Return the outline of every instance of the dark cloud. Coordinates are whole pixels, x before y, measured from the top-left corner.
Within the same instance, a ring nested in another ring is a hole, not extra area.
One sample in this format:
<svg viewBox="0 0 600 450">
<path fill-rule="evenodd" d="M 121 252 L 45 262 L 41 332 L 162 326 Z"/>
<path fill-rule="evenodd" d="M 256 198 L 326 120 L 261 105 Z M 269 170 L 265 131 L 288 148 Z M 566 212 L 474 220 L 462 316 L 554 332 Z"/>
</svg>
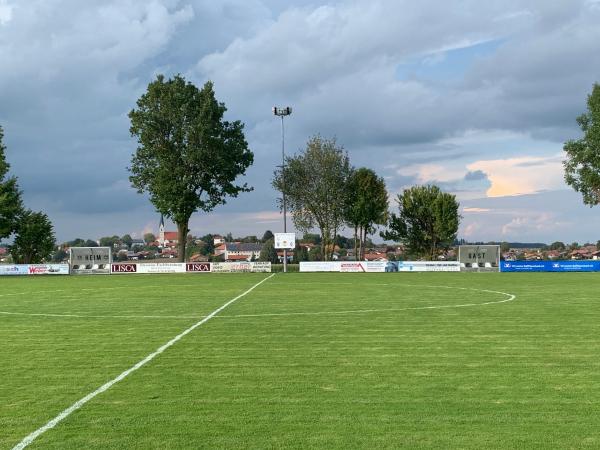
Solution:
<svg viewBox="0 0 600 450">
<path fill-rule="evenodd" d="M 480 170 L 475 170 L 477 171 L 471 171 L 467 172 L 463 179 L 466 181 L 478 181 L 480 180 L 487 179 L 487 176 L 484 172 Z"/>
<path fill-rule="evenodd" d="M 26 202 L 51 213 L 60 239 L 72 238 L 78 224 L 91 230 L 90 216 L 105 215 L 107 234 L 117 225 L 124 232 L 136 231 L 154 220 L 153 207 L 129 186 L 126 168 L 136 144 L 129 136 L 127 113 L 156 73 L 182 73 L 199 85 L 212 78 L 218 98 L 228 104 L 228 117 L 245 121 L 248 140 L 257 158 L 246 179 L 256 190 L 230 201 L 204 222 L 218 227 L 217 218 L 259 234 L 258 212 L 274 212 L 277 195 L 269 186 L 273 170 L 280 160 L 280 123 L 270 114 L 272 105 L 292 105 L 295 111 L 286 123 L 286 143 L 289 154 L 303 148 L 308 137 L 316 133 L 336 138 L 349 152 L 354 165 L 371 167 L 384 176 L 391 193 L 423 180 L 400 169 L 417 164 L 451 165 L 456 180 L 439 182 L 448 191 L 485 194 L 493 174 L 465 169 L 471 162 L 514 156 L 515 150 L 491 145 L 482 138 L 466 145 L 460 138 L 471 133 L 510 132 L 549 146 L 544 155 L 554 155 L 562 142 L 579 134 L 574 118 L 585 110 L 585 99 L 600 71 L 600 59 L 592 57 L 600 51 L 600 9 L 583 0 L 534 1 L 514 0 L 484 2 L 465 0 L 456 5 L 427 0 L 418 3 L 392 0 L 322 1 L 229 0 L 221 3 L 206 0 L 108 1 L 92 4 L 69 0 L 19 2 L 5 0 L 12 13 L 0 17 L 0 121 L 5 129 L 8 157 L 24 191 Z"/>
</svg>

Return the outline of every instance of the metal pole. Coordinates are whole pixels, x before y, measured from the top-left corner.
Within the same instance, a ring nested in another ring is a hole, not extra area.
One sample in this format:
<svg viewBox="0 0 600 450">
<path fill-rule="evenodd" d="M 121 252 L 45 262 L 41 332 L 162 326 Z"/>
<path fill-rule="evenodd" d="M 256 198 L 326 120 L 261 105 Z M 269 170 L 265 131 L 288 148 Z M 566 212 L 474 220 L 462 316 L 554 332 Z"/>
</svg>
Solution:
<svg viewBox="0 0 600 450">
<path fill-rule="evenodd" d="M 282 178 L 283 190 L 282 194 L 283 206 L 283 230 L 285 234 L 287 231 L 287 219 L 286 221 L 287 210 L 285 190 L 285 143 L 284 124 L 284 117 L 282 114 L 281 118 L 282 132 Z M 287 271 L 287 249 L 284 248 L 283 253 L 284 257 L 283 266 L 283 270 L 285 274 Z"/>
</svg>

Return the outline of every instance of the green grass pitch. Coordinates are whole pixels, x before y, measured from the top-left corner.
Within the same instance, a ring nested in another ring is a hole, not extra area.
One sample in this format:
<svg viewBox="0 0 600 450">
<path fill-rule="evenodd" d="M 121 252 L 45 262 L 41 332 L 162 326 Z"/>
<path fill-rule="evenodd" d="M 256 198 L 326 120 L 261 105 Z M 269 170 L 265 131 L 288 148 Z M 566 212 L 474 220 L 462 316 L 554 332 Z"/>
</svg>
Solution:
<svg viewBox="0 0 600 450">
<path fill-rule="evenodd" d="M 325 449 L 376 448 L 502 449 L 515 448 L 600 448 L 600 275 L 592 274 L 391 273 L 387 274 L 277 274 L 170 347 L 152 361 L 96 397 L 31 443 L 31 449 L 175 449 L 179 448 L 238 449 L 321 448 Z M 0 287 L 0 448 L 10 449 L 75 402 L 123 372 L 211 312 L 265 278 L 267 274 L 192 274 L 188 275 L 147 275 L 1 278 Z"/>
</svg>

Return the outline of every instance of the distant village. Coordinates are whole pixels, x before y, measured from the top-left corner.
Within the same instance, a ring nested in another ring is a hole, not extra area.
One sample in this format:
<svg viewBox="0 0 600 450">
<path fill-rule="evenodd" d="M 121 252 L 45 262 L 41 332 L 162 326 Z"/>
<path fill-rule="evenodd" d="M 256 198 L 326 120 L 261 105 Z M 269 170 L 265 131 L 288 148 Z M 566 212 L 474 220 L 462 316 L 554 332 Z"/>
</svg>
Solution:
<svg viewBox="0 0 600 450">
<path fill-rule="evenodd" d="M 178 231 L 166 231 L 163 218 L 159 222 L 158 234 L 146 233 L 142 239 L 133 238 L 129 235 L 103 237 L 97 240 L 80 238 L 60 244 L 52 258 L 54 262 L 68 261 L 70 247 L 111 247 L 114 261 L 151 261 L 176 258 L 178 254 Z M 284 251 L 272 249 L 273 233 L 268 229 L 261 238 L 253 235 L 235 238 L 231 235 L 209 234 L 199 237 L 187 235 L 187 261 L 194 262 L 220 261 L 225 262 L 253 261 L 266 260 L 283 263 Z M 581 245 L 577 243 L 567 244 L 558 241 L 548 245 L 542 243 L 474 242 L 459 240 L 456 245 L 439 256 L 439 260 L 456 260 L 458 245 L 473 244 L 500 245 L 502 259 L 508 261 L 577 260 L 595 260 L 600 258 L 600 240 L 595 244 L 588 243 Z M 362 253 L 361 261 L 395 261 L 409 258 L 401 244 L 375 244 L 368 238 Z M 321 239 L 318 234 L 306 233 L 297 242 L 296 249 L 287 252 L 289 262 L 316 261 L 321 257 Z M 333 252 L 333 260 L 356 260 L 353 238 L 338 236 Z M 6 247 L 0 247 L 0 262 L 9 262 L 10 256 Z M 266 255 L 265 250 L 271 242 L 271 255 Z"/>
</svg>

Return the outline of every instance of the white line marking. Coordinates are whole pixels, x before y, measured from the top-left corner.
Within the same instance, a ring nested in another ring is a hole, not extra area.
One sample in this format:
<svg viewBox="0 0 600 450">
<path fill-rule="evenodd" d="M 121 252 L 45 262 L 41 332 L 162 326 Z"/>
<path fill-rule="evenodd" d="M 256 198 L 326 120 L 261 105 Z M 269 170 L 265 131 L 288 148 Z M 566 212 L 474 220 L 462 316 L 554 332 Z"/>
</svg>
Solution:
<svg viewBox="0 0 600 450">
<path fill-rule="evenodd" d="M 224 315 L 217 316 L 221 318 L 254 317 L 283 316 L 308 315 L 331 315 L 354 314 L 378 312 L 417 310 L 440 309 L 481 306 L 504 303 L 512 301 L 516 299 L 516 295 L 497 291 L 477 289 L 472 289 L 477 291 L 501 294 L 509 297 L 503 300 L 490 302 L 453 305 L 425 306 L 421 307 L 392 308 L 384 309 L 369 309 L 355 310 L 333 311 L 307 312 L 272 313 L 256 314 Z M 469 289 L 471 288 L 456 288 L 459 289 Z"/>
<path fill-rule="evenodd" d="M 254 314 L 228 315 L 219 315 L 218 318 L 257 317 L 282 316 L 307 315 L 330 315 L 353 314 L 377 312 L 414 310 L 455 308 L 468 307 L 505 303 L 517 299 L 514 294 L 498 291 L 474 288 L 433 285 L 409 284 L 400 284 L 395 286 L 410 287 L 424 287 L 440 289 L 447 289 L 470 290 L 478 292 L 485 292 L 504 295 L 510 298 L 500 301 L 452 305 L 447 305 L 416 307 L 398 308 L 370 309 L 332 311 L 304 312 L 272 313 Z M 45 317 L 88 318 L 94 319 L 101 318 L 132 319 L 200 319 L 206 317 L 201 315 L 193 316 L 159 315 L 94 315 L 72 314 L 48 313 L 31 313 L 0 311 L 0 315 L 31 316 Z M 377 284 L 387 286 L 390 284 Z"/>
<path fill-rule="evenodd" d="M 220 312 L 239 299 L 243 297 L 260 285 L 274 276 L 276 274 L 273 274 L 263 279 L 241 294 L 225 303 L 201 320 L 185 330 L 139 362 L 99 388 L 81 399 L 63 411 L 57 416 L 45 425 L 28 435 L 19 443 L 12 450 L 22 450 L 34 441 L 38 437 L 45 432 L 51 429 L 64 419 L 98 395 L 107 390 L 130 374 L 143 366 L 152 360 L 192 331 L 208 321 Z"/>
<path fill-rule="evenodd" d="M 136 319 L 198 319 L 206 317 L 205 315 L 187 316 L 165 315 L 92 315 L 72 314 L 50 313 L 30 313 L 16 312 L 0 311 L 0 314 L 4 315 L 27 316 L 54 317 L 79 318 L 113 318 Z"/>
</svg>

